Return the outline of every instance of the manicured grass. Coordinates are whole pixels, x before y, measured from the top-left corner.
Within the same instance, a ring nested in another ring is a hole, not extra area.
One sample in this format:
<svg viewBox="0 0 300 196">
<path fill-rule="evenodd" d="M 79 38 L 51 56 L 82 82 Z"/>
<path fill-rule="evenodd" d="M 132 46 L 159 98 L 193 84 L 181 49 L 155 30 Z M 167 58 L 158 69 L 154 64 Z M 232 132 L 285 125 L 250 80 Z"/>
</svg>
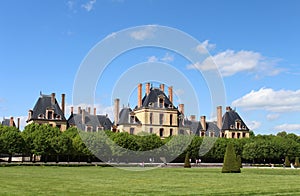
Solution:
<svg viewBox="0 0 300 196">
<path fill-rule="evenodd" d="M 17 166 L 13 167 L 0 167 L 0 195 L 36 195 L 40 194 L 47 195 L 147 195 L 289 195 L 300 195 L 300 169 L 258 169 L 256 168 L 242 169 L 242 173 L 221 173 L 221 168 L 161 168 L 144 171 L 129 171 L 116 168 L 90 167 L 54 167 L 46 166 Z M 142 170 L 146 168 L 139 168 Z"/>
</svg>

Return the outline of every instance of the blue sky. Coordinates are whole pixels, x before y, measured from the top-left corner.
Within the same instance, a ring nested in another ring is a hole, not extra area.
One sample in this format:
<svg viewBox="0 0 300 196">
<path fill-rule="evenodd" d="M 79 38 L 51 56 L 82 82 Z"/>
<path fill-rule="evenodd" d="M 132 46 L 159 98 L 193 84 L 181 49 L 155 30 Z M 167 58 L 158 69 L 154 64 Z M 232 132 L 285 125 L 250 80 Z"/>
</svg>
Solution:
<svg viewBox="0 0 300 196">
<path fill-rule="evenodd" d="M 0 116 L 7 117 L 11 116 L 20 117 L 24 126 L 28 110 L 33 107 L 41 91 L 47 95 L 55 91 L 60 102 L 60 93 L 67 93 L 67 106 L 72 105 L 72 97 L 74 81 L 80 66 L 89 51 L 99 42 L 108 36 L 127 28 L 144 25 L 158 25 L 171 27 L 184 32 L 199 40 L 201 47 L 207 49 L 222 74 L 226 92 L 225 106 L 230 105 L 237 110 L 251 129 L 258 133 L 269 134 L 284 130 L 295 133 L 300 135 L 300 123 L 299 119 L 300 105 L 300 90 L 299 86 L 300 66 L 299 54 L 300 48 L 300 2 L 295 0 L 285 1 L 260 1 L 256 0 L 240 1 L 201 1 L 192 0 L 188 1 L 131 0 L 87 0 L 45 1 L 30 0 L 26 1 L 0 1 L 0 64 L 1 68 L 0 77 L 1 86 L 0 101 Z M 107 113 L 111 115 L 111 104 L 113 98 L 121 96 L 113 90 L 122 75 L 134 66 L 144 62 L 156 63 L 160 62 L 170 64 L 189 79 L 198 97 L 200 111 L 196 109 L 186 89 L 179 88 L 172 84 L 176 93 L 176 103 L 185 102 L 187 115 L 197 113 L 197 118 L 201 115 L 206 115 L 210 119 L 214 119 L 208 86 L 199 71 L 208 71 L 210 63 L 206 61 L 196 64 L 192 64 L 175 52 L 159 48 L 142 48 L 129 51 L 117 57 L 107 68 L 98 82 L 95 97 L 95 105 L 100 113 Z M 129 100 L 121 100 L 122 104 L 134 107 L 136 103 L 136 89 L 131 89 Z M 172 74 L 166 74 L 166 78 L 170 78 Z"/>
</svg>

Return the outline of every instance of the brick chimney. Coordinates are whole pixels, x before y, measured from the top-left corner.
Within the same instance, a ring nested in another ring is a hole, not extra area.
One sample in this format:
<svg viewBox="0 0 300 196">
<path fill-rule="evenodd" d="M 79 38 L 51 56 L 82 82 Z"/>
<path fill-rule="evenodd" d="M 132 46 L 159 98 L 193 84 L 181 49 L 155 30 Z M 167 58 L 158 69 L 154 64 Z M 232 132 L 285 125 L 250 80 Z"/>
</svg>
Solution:
<svg viewBox="0 0 300 196">
<path fill-rule="evenodd" d="M 160 89 L 163 93 L 164 91 L 164 86 L 165 88 L 164 84 L 160 84 Z"/>
<path fill-rule="evenodd" d="M 150 83 L 146 83 L 146 95 L 148 96 L 150 92 Z"/>
<path fill-rule="evenodd" d="M 14 119 L 15 118 L 11 117 L 10 118 L 9 126 L 12 127 L 13 127 L 14 123 Z"/>
<path fill-rule="evenodd" d="M 74 111 L 74 107 L 72 106 L 71 106 L 71 113 L 72 115 Z"/>
<path fill-rule="evenodd" d="M 201 116 L 200 118 L 200 122 L 202 127 L 205 132 L 206 130 L 206 116 Z"/>
<path fill-rule="evenodd" d="M 61 94 L 61 109 L 63 113 L 64 115 L 65 113 L 65 94 Z"/>
<path fill-rule="evenodd" d="M 96 110 L 96 106 L 94 109 L 94 115 L 97 115 Z"/>
<path fill-rule="evenodd" d="M 17 118 L 17 129 L 20 129 L 20 118 Z"/>
<path fill-rule="evenodd" d="M 118 125 L 117 124 L 119 120 L 119 104 L 120 100 L 117 98 L 116 100 L 115 98 L 114 105 L 114 125 Z"/>
<path fill-rule="evenodd" d="M 226 112 L 232 111 L 232 108 L 229 106 L 226 107 Z"/>
<path fill-rule="evenodd" d="M 89 106 L 88 108 L 88 114 L 92 113 L 91 112 L 91 108 Z"/>
<path fill-rule="evenodd" d="M 184 104 L 179 104 L 179 112 L 183 114 L 184 116 Z"/>
<path fill-rule="evenodd" d="M 83 109 L 82 112 L 82 124 L 85 124 L 85 109 Z"/>
<path fill-rule="evenodd" d="M 222 106 L 218 106 L 217 109 L 217 125 L 219 129 L 222 129 Z"/>
<path fill-rule="evenodd" d="M 51 96 L 51 104 L 54 105 L 55 103 L 55 93 L 52 93 Z"/>
<path fill-rule="evenodd" d="M 77 113 L 80 114 L 82 113 L 81 107 L 79 105 Z"/>
<path fill-rule="evenodd" d="M 140 82 L 138 85 L 138 107 L 139 109 L 142 105 L 142 85 Z"/>
<path fill-rule="evenodd" d="M 167 88 L 169 89 L 168 90 L 169 99 L 173 104 L 173 87 L 171 86 Z"/>
</svg>

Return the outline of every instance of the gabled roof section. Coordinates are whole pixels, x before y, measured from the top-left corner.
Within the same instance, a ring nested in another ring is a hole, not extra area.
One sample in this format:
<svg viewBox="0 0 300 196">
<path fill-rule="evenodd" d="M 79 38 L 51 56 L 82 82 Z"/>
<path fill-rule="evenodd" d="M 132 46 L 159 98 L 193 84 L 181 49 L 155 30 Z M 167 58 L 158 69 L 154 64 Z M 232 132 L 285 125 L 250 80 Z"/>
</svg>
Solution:
<svg viewBox="0 0 300 196">
<path fill-rule="evenodd" d="M 160 108 L 158 101 L 160 97 L 164 99 L 164 108 L 174 108 L 173 104 L 166 95 L 161 89 L 157 88 L 155 88 L 151 87 L 150 89 L 149 96 L 145 95 L 142 100 L 142 108 L 148 107 L 147 108 L 151 107 L 156 108 Z"/>
<path fill-rule="evenodd" d="M 56 99 L 56 97 L 53 103 L 51 100 L 51 95 L 45 95 L 41 94 L 34 107 L 32 111 L 32 114 L 31 119 L 29 119 L 27 120 L 39 119 L 39 115 L 43 115 L 46 116 L 46 110 L 49 109 L 53 109 L 54 111 L 54 119 L 59 115 L 61 118 L 61 120 L 66 120 L 66 119 Z"/>
<path fill-rule="evenodd" d="M 119 114 L 119 120 L 117 124 L 119 125 L 126 124 L 141 124 L 140 120 L 134 115 L 132 115 L 132 118 L 134 119 L 130 119 L 131 117 L 131 113 L 133 112 L 131 108 L 129 108 L 125 107 L 127 108 L 122 108 Z"/>
<path fill-rule="evenodd" d="M 249 131 L 249 129 L 237 112 L 229 107 L 228 109 L 227 107 L 226 113 L 223 115 L 222 120 L 222 130 L 242 130 Z M 236 128 L 236 122 L 239 122 L 240 124 L 240 129 Z"/>
</svg>

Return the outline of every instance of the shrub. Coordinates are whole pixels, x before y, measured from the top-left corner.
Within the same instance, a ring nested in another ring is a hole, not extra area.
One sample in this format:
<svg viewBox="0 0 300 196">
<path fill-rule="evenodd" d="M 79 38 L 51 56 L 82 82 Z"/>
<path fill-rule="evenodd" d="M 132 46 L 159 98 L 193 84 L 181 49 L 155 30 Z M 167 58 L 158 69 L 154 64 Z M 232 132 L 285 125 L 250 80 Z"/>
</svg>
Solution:
<svg viewBox="0 0 300 196">
<path fill-rule="evenodd" d="M 241 157 L 240 155 L 237 155 L 237 162 L 240 168 L 242 168 L 242 164 Z"/>
<path fill-rule="evenodd" d="M 222 173 L 239 173 L 241 172 L 240 168 L 240 164 L 238 163 L 234 147 L 232 143 L 228 143 L 224 157 L 223 165 L 222 169 Z"/>
<path fill-rule="evenodd" d="M 290 163 L 288 155 L 287 157 L 286 155 L 284 164 L 286 167 L 290 167 Z"/>
<path fill-rule="evenodd" d="M 296 168 L 300 167 L 299 157 L 296 157 L 295 160 L 295 166 Z"/>
<path fill-rule="evenodd" d="M 191 168 L 191 165 L 189 160 L 190 158 L 190 154 L 191 153 L 187 152 L 185 157 L 184 168 Z"/>
</svg>

